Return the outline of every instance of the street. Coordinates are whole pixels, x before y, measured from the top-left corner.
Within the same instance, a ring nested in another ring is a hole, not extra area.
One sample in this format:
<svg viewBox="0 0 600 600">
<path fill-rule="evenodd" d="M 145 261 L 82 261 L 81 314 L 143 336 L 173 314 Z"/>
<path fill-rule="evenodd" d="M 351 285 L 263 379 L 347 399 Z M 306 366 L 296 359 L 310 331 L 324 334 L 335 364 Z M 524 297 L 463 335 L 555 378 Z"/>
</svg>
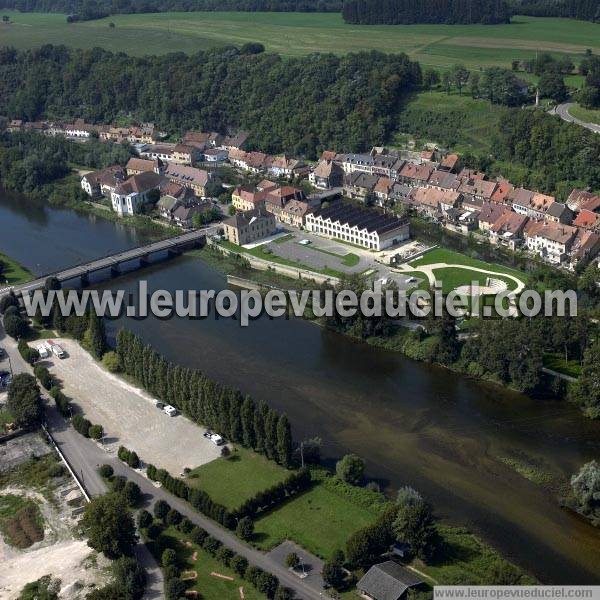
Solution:
<svg viewBox="0 0 600 600">
<path fill-rule="evenodd" d="M 600 133 L 600 125 L 593 123 L 587 123 L 583 121 L 572 116 L 569 111 L 571 107 L 575 106 L 576 103 L 568 102 L 566 103 L 560 104 L 550 111 L 550 114 L 555 114 L 565 121 L 577 124 L 587 129 L 596 133 Z"/>
</svg>

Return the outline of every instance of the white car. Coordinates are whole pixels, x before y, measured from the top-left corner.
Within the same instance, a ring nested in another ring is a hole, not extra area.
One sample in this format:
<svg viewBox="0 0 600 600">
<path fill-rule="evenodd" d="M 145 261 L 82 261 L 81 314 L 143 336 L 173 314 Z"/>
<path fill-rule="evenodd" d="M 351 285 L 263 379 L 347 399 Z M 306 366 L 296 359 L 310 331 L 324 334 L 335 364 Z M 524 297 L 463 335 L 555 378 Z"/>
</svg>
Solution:
<svg viewBox="0 0 600 600">
<path fill-rule="evenodd" d="M 163 410 L 168 416 L 173 417 L 177 415 L 178 413 L 177 409 L 171 405 L 166 405 L 163 409 Z"/>
<path fill-rule="evenodd" d="M 219 446 L 224 444 L 224 439 L 218 434 L 215 433 L 211 434 L 209 439 L 216 445 Z"/>
<path fill-rule="evenodd" d="M 311 241 L 307 239 L 303 239 L 298 242 L 298 244 L 305 246 L 310 245 L 311 243 Z"/>
</svg>

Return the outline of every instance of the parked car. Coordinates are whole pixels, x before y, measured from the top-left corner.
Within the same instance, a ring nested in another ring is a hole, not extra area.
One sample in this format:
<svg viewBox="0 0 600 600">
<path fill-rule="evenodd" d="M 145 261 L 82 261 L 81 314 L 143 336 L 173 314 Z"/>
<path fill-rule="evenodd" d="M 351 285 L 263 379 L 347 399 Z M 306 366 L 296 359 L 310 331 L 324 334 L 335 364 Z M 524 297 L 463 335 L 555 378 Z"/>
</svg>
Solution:
<svg viewBox="0 0 600 600">
<path fill-rule="evenodd" d="M 12 377 L 10 373 L 6 371 L 0 371 L 0 389 L 3 389 L 9 386 L 12 380 Z"/>
<path fill-rule="evenodd" d="M 210 439 L 215 445 L 219 446 L 224 444 L 225 442 L 223 438 L 218 434 L 215 433 L 211 434 Z"/>
<path fill-rule="evenodd" d="M 176 408 L 170 405 L 166 405 L 163 409 L 163 410 L 168 416 L 172 417 L 177 416 L 178 412 Z"/>
<path fill-rule="evenodd" d="M 155 406 L 160 410 L 164 410 L 165 406 L 165 404 L 161 402 L 156 402 Z"/>
</svg>

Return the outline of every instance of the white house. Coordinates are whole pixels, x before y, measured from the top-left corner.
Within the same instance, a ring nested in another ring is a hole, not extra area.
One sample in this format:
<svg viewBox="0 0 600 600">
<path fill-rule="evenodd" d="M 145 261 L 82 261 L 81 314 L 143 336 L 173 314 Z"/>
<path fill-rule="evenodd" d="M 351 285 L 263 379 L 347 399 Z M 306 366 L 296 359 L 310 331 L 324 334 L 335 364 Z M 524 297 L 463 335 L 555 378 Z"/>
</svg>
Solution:
<svg viewBox="0 0 600 600">
<path fill-rule="evenodd" d="M 167 182 L 166 178 L 153 172 L 149 171 L 132 176 L 121 184 L 112 192 L 111 197 L 113 210 L 120 215 L 132 215 L 138 212 L 143 204 L 147 203 L 149 199 L 149 194 L 154 190 L 160 190 Z"/>
</svg>

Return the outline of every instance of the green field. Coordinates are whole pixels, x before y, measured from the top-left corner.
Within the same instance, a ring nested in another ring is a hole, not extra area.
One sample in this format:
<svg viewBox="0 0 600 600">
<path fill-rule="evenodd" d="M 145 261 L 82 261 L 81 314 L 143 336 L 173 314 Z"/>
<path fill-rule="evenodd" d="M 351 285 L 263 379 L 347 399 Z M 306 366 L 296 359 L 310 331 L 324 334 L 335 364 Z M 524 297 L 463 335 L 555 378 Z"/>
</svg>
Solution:
<svg viewBox="0 0 600 600">
<path fill-rule="evenodd" d="M 29 281 L 32 277 L 32 273 L 4 254 L 0 253 L 0 263 L 4 266 L 3 270 L 0 270 L 0 286 L 5 283 L 12 285 L 17 285 Z"/>
<path fill-rule="evenodd" d="M 453 150 L 458 152 L 473 151 L 482 151 L 488 153 L 492 151 L 492 141 L 490 133 L 499 127 L 500 118 L 509 110 L 482 99 L 473 99 L 466 92 L 461 96 L 454 92 L 450 94 L 438 91 L 420 92 L 410 97 L 401 117 L 400 129 L 426 141 L 435 141 L 441 143 L 450 143 Z"/>
<path fill-rule="evenodd" d="M 239 508 L 242 503 L 259 492 L 267 489 L 286 479 L 289 474 L 286 470 L 263 456 L 237 446 L 231 456 L 227 458 L 220 458 L 193 470 L 187 477 L 186 482 L 192 487 L 196 487 L 208 493 L 211 498 L 231 510 Z"/>
<path fill-rule="evenodd" d="M 329 558 L 335 550 L 344 548 L 345 542 L 353 532 L 373 522 L 383 505 L 376 503 L 370 506 L 364 502 L 364 497 L 369 495 L 368 490 L 353 487 L 341 482 L 336 478 L 330 477 L 317 482 L 310 490 L 288 501 L 259 519 L 255 523 L 254 542 L 262 549 L 269 549 L 288 539 L 294 541 L 311 552 L 323 558 Z"/>
<path fill-rule="evenodd" d="M 525 274 L 517 270 L 513 269 L 494 263 L 490 263 L 480 260 L 472 258 L 464 254 L 443 248 L 435 248 L 410 263 L 411 268 L 439 263 L 445 263 L 449 265 L 458 265 L 469 266 L 479 268 L 513 276 L 525 281 L 526 277 Z"/>
<path fill-rule="evenodd" d="M 220 600 L 231 598 L 240 598 L 239 588 L 243 587 L 244 596 L 246 600 L 266 600 L 265 596 L 260 593 L 249 583 L 243 580 L 233 571 L 197 545 L 184 545 L 187 537 L 172 526 L 164 530 L 157 541 L 148 543 L 148 547 L 157 560 L 160 561 L 162 551 L 167 548 L 172 548 L 177 553 L 178 567 L 183 571 L 182 576 L 187 570 L 191 576 L 194 571 L 198 576 L 190 581 L 188 590 L 197 590 L 203 600 Z M 214 572 L 234 579 L 232 581 L 210 575 Z"/>
<path fill-rule="evenodd" d="M 476 281 L 478 285 L 485 286 L 489 275 L 457 267 L 437 269 L 434 272 L 436 279 L 442 283 L 442 290 L 444 295 L 461 286 L 470 285 Z M 497 279 L 504 281 L 507 285 L 509 290 L 516 290 L 517 284 L 513 280 L 499 276 L 493 276 Z"/>
<path fill-rule="evenodd" d="M 575 58 L 590 48 L 600 53 L 600 25 L 589 22 L 548 18 L 516 17 L 512 24 L 491 26 L 477 25 L 439 25 L 367 26 L 345 25 L 340 14 L 308 13 L 194 12 L 116 15 L 101 20 L 67 24 L 65 15 L 2 11 L 11 17 L 12 25 L 0 25 L 2 43 L 22 48 L 36 47 L 46 43 L 61 44 L 84 48 L 98 46 L 135 55 L 160 54 L 179 51 L 190 53 L 211 47 L 250 42 L 262 42 L 268 50 L 287 56 L 307 55 L 316 52 L 331 52 L 339 54 L 361 50 L 377 50 L 387 52 L 405 52 L 423 64 L 442 67 L 461 61 L 472 67 L 488 65 L 510 65 L 511 60 L 531 58 L 539 51 L 567 53 Z M 115 28 L 109 28 L 109 22 L 115 23 Z"/>
</svg>

